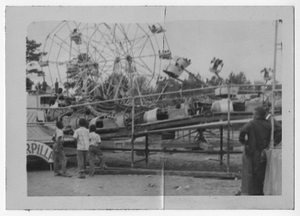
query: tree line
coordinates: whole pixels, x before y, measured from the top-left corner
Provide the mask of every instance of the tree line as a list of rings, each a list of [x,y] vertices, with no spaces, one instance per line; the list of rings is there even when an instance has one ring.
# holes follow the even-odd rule
[[[136,78],[135,85],[131,89],[129,78],[119,73],[112,73],[102,84],[102,86],[98,86],[98,91],[101,95],[104,94],[103,89],[110,90],[106,92],[113,92],[113,88],[121,81],[121,83],[117,97],[126,97],[130,88],[130,95],[134,95],[143,94],[141,95],[173,92],[178,91],[178,94],[169,97],[177,97],[182,96],[180,90],[194,89],[199,88],[203,88],[213,86],[217,86],[231,83],[232,84],[251,84],[251,80],[248,80],[244,72],[240,72],[236,74],[231,72],[228,77],[224,79],[218,76],[214,75],[209,79],[208,78],[204,79],[201,77],[200,73],[192,76],[191,74],[185,79],[181,82],[174,79],[165,77],[165,78],[157,80],[156,85],[147,85],[148,81],[149,81],[146,77],[142,76]],[[34,61],[39,61],[41,57],[48,54],[39,50],[41,43],[38,43],[34,40],[30,40],[26,37],[26,63],[29,64]],[[42,89],[49,86],[46,82],[44,72],[35,68],[30,70],[26,69],[26,74],[35,74],[44,78],[42,84],[38,83],[37,86],[38,89]],[[89,57],[85,54],[79,54],[77,59],[78,63],[89,60]],[[26,90],[30,90],[35,83],[26,76]],[[207,90],[203,90],[202,94],[209,94],[214,92],[211,88]],[[105,99],[111,99],[115,97],[115,94],[114,94],[104,96]],[[246,87],[242,87],[239,89],[247,90],[254,89],[250,86]],[[194,93],[184,93],[184,96],[190,96]],[[72,86],[72,83],[69,83],[69,86]],[[258,84],[264,84],[262,82]],[[91,88],[95,88],[92,85]]]

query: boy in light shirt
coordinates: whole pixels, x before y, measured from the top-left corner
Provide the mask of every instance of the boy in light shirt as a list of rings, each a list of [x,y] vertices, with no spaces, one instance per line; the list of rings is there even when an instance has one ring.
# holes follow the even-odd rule
[[[76,139],[77,143],[77,160],[78,164],[79,174],[78,178],[80,178],[84,179],[85,177],[85,172],[87,156],[88,151],[89,147],[89,138],[90,140],[89,134],[89,130],[85,127],[86,125],[86,120],[82,118],[82,119],[79,120],[79,123],[80,127],[79,128],[75,130],[73,137]]]
[[[102,151],[101,150],[100,143],[101,145],[101,141],[100,134],[99,136],[96,132],[96,127],[95,125],[91,125],[90,128],[90,134],[89,132],[90,140],[89,152],[90,162],[90,169],[89,174],[90,176],[94,176],[95,166],[95,159],[96,155],[99,159],[100,161],[100,167],[102,170],[108,167],[106,166]]]
[[[56,124],[56,128],[57,127],[53,136],[52,139],[54,141],[53,148],[53,157],[54,171],[54,175],[56,176],[71,177],[71,175],[66,172],[66,169],[67,159],[65,155],[63,147],[64,139],[64,135],[62,130],[63,126],[63,123],[60,121],[59,120]],[[59,165],[61,165],[62,172],[59,172]]]

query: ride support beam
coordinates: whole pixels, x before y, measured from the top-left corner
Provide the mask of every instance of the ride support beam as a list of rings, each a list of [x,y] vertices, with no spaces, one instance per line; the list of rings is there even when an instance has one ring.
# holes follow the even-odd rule
[[[149,150],[149,146],[148,133],[145,137],[145,158],[146,166],[148,166],[148,162]]]
[[[220,154],[219,152],[220,159],[220,163],[222,166],[223,162],[223,126],[220,126]]]
[[[135,98],[133,96],[132,99],[132,126],[131,131],[132,129],[131,138],[131,168],[134,168],[134,142],[135,138],[134,133],[134,125],[135,127],[134,122],[135,117],[134,113],[135,101],[134,102]]]
[[[227,126],[227,172],[231,171],[230,170],[230,152],[229,154],[230,148],[230,87],[232,86],[228,85],[228,114],[227,119],[228,123]]]
[[[149,149],[149,152],[154,152],[173,153],[197,153],[204,154],[202,153],[209,154],[214,154],[212,155],[220,154],[220,151],[218,150],[185,150],[175,149],[177,150],[171,149]],[[103,147],[102,150],[105,151],[131,151],[131,149],[127,148],[113,148]],[[222,154],[226,154],[227,152],[231,154],[240,154],[243,152],[240,150],[225,150],[221,151]],[[133,151],[138,152],[145,152],[145,149],[133,149]],[[143,160],[145,160],[144,158]],[[134,163],[136,163],[135,161]]]

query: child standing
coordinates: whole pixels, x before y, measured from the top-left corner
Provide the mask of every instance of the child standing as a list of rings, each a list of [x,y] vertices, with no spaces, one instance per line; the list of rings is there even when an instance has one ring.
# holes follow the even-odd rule
[[[89,147],[89,130],[85,127],[86,125],[86,120],[82,118],[82,119],[79,120],[79,128],[75,130],[73,137],[76,139],[77,143],[77,160],[78,164],[79,174],[78,178],[82,178],[83,179],[85,178],[86,160],[87,154]]]
[[[90,131],[89,135],[90,137],[89,155],[90,157],[90,169],[89,174],[90,176],[94,176],[95,166],[95,158],[96,156],[99,158],[100,162],[100,167],[102,170],[106,168],[107,168],[103,155],[103,153],[101,150],[100,143],[101,145],[101,141],[100,134],[99,136],[96,132],[96,127],[95,125],[91,125],[89,129]]]
[[[57,129],[56,127],[55,133],[52,138],[54,142],[53,149],[53,155],[54,171],[54,175],[56,176],[71,177],[71,175],[66,172],[67,157],[66,159],[66,157],[63,149],[64,137],[62,129],[63,129],[63,123],[60,121],[59,120],[56,124]],[[60,174],[59,169],[59,164],[61,164],[61,167],[62,171]]]

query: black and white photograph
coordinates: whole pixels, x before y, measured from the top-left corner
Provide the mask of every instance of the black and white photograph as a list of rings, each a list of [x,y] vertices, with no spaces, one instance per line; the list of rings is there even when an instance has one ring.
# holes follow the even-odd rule
[[[6,168],[6,210],[13,210],[178,210],[293,210],[295,206],[295,55],[295,9],[294,5],[271,6],[190,6],[186,5],[128,6],[7,6],[5,16],[5,70]]]

